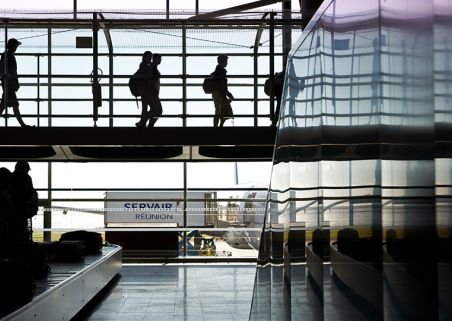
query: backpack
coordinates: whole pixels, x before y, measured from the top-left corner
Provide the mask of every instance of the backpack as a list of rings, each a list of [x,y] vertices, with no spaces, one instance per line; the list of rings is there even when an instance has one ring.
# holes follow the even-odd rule
[[[140,88],[140,80],[142,80],[137,77],[137,72],[135,72],[129,79],[128,86],[131,93],[136,99],[137,108],[139,108],[138,101],[138,97],[141,96],[139,88]]]
[[[137,97],[141,96],[139,90],[139,79],[137,79],[136,74],[136,73],[130,77],[128,84],[130,91],[133,96]]]
[[[284,73],[275,73],[275,76],[273,82],[273,96],[280,96],[282,93],[282,89],[284,82]],[[264,91],[267,96],[271,95],[270,83],[271,79],[269,78],[265,80],[264,87]]]
[[[270,84],[271,79],[269,78],[267,79],[266,80],[264,84],[264,93],[268,96],[270,96],[271,95]]]
[[[205,93],[208,94],[212,94],[212,93],[216,88],[216,82],[210,75],[209,77],[205,78],[203,82],[202,87]]]

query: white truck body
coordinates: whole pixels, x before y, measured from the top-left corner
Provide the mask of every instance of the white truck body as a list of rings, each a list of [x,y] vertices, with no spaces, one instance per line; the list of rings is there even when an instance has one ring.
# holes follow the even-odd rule
[[[163,192],[153,191],[148,192],[105,192],[105,206],[106,210],[105,217],[105,226],[107,227],[113,223],[117,226],[122,223],[131,224],[153,223],[158,224],[176,224],[181,228],[184,224],[184,193],[181,191],[167,191]],[[205,208],[211,208],[214,201],[212,192],[187,192],[187,199],[186,209],[187,217],[187,226],[200,227],[206,225],[206,216],[211,212]]]

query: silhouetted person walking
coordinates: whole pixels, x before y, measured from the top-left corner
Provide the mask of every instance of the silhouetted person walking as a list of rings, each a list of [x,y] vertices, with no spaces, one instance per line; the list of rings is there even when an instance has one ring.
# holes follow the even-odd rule
[[[148,117],[148,107],[151,103],[151,98],[152,92],[151,85],[153,69],[152,60],[153,56],[151,51],[146,51],[143,55],[139,68],[135,75],[139,81],[139,91],[141,98],[142,108],[140,121],[136,123],[136,127],[145,127]]]
[[[28,162],[20,160],[16,163],[14,172],[12,173],[11,182],[11,194],[14,211],[14,216],[11,223],[10,230],[10,235],[13,242],[25,242],[29,240],[28,229],[28,219],[37,214],[37,194],[33,186],[32,180],[28,173],[30,169]]]
[[[228,57],[225,55],[219,55],[217,58],[218,66],[217,64],[215,71],[211,75],[212,79],[217,80],[215,88],[212,92],[212,97],[214,102],[215,108],[215,114],[213,122],[214,127],[218,127],[218,123],[220,127],[222,127],[226,119],[232,117],[232,109],[230,105],[230,101],[234,99],[233,95],[228,91],[228,88],[226,74],[227,72],[225,68],[228,63]]]
[[[2,54],[0,60],[0,66],[2,86],[3,91],[2,98],[0,105],[0,116],[7,107],[13,107],[13,111],[16,118],[19,123],[22,127],[28,127],[23,121],[19,109],[19,105],[16,93],[20,87],[18,79],[17,70],[17,63],[14,54],[21,43],[16,39],[12,38],[7,41],[7,51]]]
[[[159,98],[160,86],[160,78],[161,74],[158,68],[161,62],[161,54],[154,54],[152,61],[152,77],[150,83],[150,110],[148,114],[149,124],[148,122],[148,127],[153,127],[158,119],[158,117],[162,115],[162,106]]]

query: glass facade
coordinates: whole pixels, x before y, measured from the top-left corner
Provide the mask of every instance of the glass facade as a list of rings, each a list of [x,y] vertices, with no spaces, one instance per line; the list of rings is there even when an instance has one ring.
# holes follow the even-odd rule
[[[451,318],[452,282],[450,246],[451,242],[451,150],[451,92],[452,2],[447,0],[428,1],[335,0],[324,2],[292,50],[287,64],[279,127],[277,136],[265,223],[262,234],[250,320],[447,320]]]
[[[170,235],[176,236],[172,243],[177,249],[176,253],[162,255],[170,257],[193,257],[254,260],[257,256],[260,233],[263,223],[264,211],[271,166],[270,162],[76,162],[30,162],[33,184],[38,192],[40,203],[40,210],[32,220],[33,236],[34,241],[58,240],[63,232],[81,229],[101,232],[107,242],[114,243],[108,238],[115,237],[110,232],[125,232],[125,239],[118,242],[126,249],[125,256],[158,257],[160,248],[165,248],[165,236]],[[0,166],[14,171],[15,162],[0,162]],[[141,236],[138,246],[128,246],[128,238],[132,239]],[[141,247],[139,254],[135,247]]]
[[[203,80],[215,70],[218,54],[226,54],[230,57],[227,68],[228,76],[228,88],[235,98],[232,104],[235,119],[226,122],[226,126],[270,126],[274,108],[269,103],[269,98],[264,92],[264,83],[273,65],[275,72],[280,71],[282,64],[282,29],[281,14],[272,20],[261,12],[230,16],[210,22],[208,29],[200,22],[181,23],[195,12],[176,12],[163,24],[158,21],[162,18],[162,12],[127,12],[113,11],[99,12],[95,19],[100,25],[99,32],[93,32],[93,13],[85,12],[77,14],[78,20],[69,12],[40,12],[22,11],[0,11],[2,18],[13,20],[0,26],[0,44],[5,44],[5,38],[15,38],[23,42],[15,53],[20,81],[20,88],[17,94],[21,112],[25,123],[39,127],[93,127],[93,121],[96,127],[134,127],[141,113],[128,86],[129,78],[137,71],[144,51],[149,50],[162,56],[162,61],[159,66],[161,84],[159,97],[164,111],[157,123],[157,127],[211,127],[214,108],[211,95],[204,92],[202,88]],[[93,110],[93,70],[98,70],[97,79],[101,87],[101,106]],[[0,125],[13,128],[19,124],[14,117],[2,115]],[[76,47],[76,41],[81,38],[88,39],[92,47]],[[294,24],[291,33],[295,38],[301,34],[301,28]],[[275,35],[274,47],[270,48],[270,29]],[[69,27],[63,28],[53,20],[64,22]],[[293,20],[299,22],[300,15],[293,13]],[[97,47],[93,42],[97,36]],[[31,19],[25,22],[20,19]]]

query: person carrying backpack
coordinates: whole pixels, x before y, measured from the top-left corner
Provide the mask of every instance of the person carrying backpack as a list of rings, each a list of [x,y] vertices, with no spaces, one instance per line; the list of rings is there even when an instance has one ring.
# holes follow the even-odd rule
[[[228,56],[224,55],[219,55],[217,58],[218,65],[216,67],[215,71],[211,74],[211,78],[215,81],[215,86],[212,92],[212,97],[214,102],[215,108],[215,113],[213,123],[214,127],[219,127],[217,126],[223,127],[225,120],[229,118],[232,118],[233,114],[230,102],[235,98],[228,90],[227,80],[226,75],[227,72],[225,68],[228,63]]]
[[[142,60],[137,71],[132,77],[129,83],[129,86],[131,90],[133,95],[141,97],[141,102],[142,108],[140,121],[136,123],[136,127],[145,127],[148,119],[148,108],[151,104],[152,89],[156,87],[152,84],[151,86],[151,80],[153,76],[152,52],[147,51],[142,55]]]
[[[0,104],[0,116],[4,111],[8,107],[13,107],[13,111],[16,118],[19,123],[21,127],[31,127],[26,125],[23,120],[19,110],[19,103],[17,98],[16,93],[20,87],[18,78],[17,69],[17,63],[15,57],[15,53],[19,45],[21,45],[21,42],[14,38],[10,38],[7,43],[7,50],[1,55],[0,62],[0,74],[2,85],[3,92],[2,97]]]

